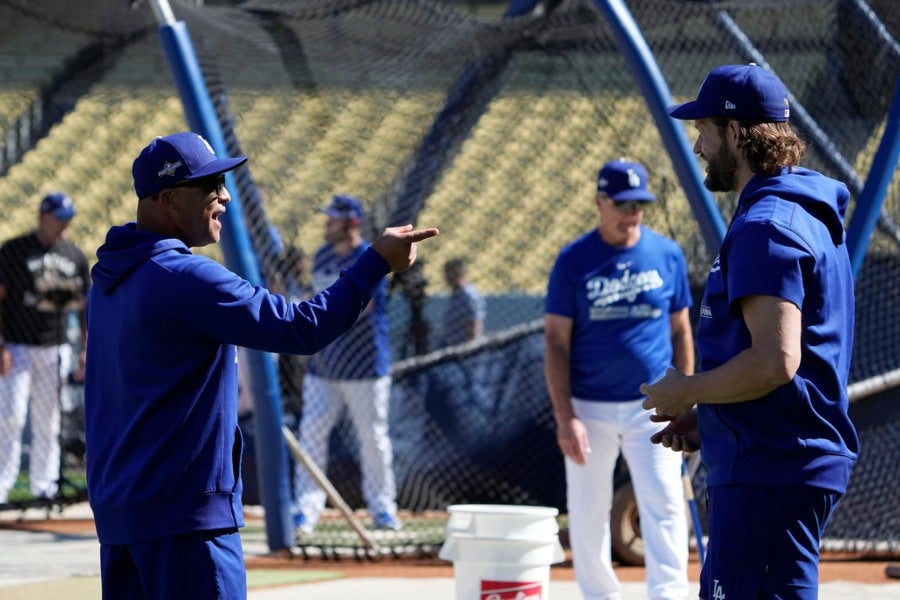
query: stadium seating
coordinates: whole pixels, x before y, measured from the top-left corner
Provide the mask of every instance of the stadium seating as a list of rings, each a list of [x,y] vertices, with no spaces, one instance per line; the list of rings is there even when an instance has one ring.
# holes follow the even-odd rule
[[[38,92],[37,88],[25,86],[15,89],[6,89],[0,90],[0,128],[5,131],[18,118],[23,115],[38,96]]]
[[[0,205],[11,205],[10,217],[0,224],[0,233],[4,238],[33,226],[36,205],[42,195],[56,189],[69,193],[75,201],[81,218],[74,219],[69,235],[90,256],[101,242],[110,224],[134,219],[134,207],[130,173],[131,162],[148,140],[142,133],[151,128],[155,131],[171,131],[184,129],[181,105],[171,95],[137,90],[128,93],[104,91],[102,87],[80,100],[72,111],[41,140],[34,149],[26,154],[22,162],[13,166],[5,178],[0,179]],[[21,190],[30,190],[30,198],[19,197]]]

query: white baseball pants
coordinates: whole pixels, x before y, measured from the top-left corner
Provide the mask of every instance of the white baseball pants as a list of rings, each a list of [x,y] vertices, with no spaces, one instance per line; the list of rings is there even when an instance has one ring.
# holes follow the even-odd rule
[[[328,463],[328,439],[345,407],[355,430],[360,449],[360,465],[362,480],[362,493],[371,514],[383,513],[396,514],[396,487],[392,463],[392,446],[388,431],[388,417],[391,383],[390,376],[364,380],[331,380],[308,374],[304,376],[303,405],[300,427],[299,443],[324,473]],[[296,508],[304,514],[310,524],[316,524],[325,506],[326,494],[315,482],[303,466],[297,464],[294,473]]]
[[[592,402],[573,399],[574,411],[588,431],[591,450],[586,465],[579,465],[565,458],[570,539],[576,580],[585,600],[621,600],[622,589],[612,567],[611,554],[610,515],[613,493],[613,473],[620,450],[626,460],[637,499],[642,538],[644,542],[648,593],[649,600],[685,599],[689,592],[687,573],[688,549],[686,508],[681,477],[682,454],[651,443],[648,438],[662,426],[649,420],[649,412],[641,407],[642,400],[623,402]]]
[[[22,436],[30,403],[31,423],[31,436],[29,460],[30,487],[31,495],[53,497],[57,494],[60,471],[60,447],[61,405],[67,402],[68,387],[66,379],[70,370],[73,349],[67,344],[50,346],[36,346],[17,344],[7,344],[12,356],[12,371],[5,377],[0,377],[0,502],[6,502],[9,491],[14,485],[19,472],[22,447]]]

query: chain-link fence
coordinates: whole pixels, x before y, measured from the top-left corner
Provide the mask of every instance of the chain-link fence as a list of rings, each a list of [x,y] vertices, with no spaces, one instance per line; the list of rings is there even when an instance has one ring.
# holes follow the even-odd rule
[[[644,218],[649,226],[677,240],[685,249],[693,288],[700,292],[711,258],[651,116],[608,25],[590,0],[543,1],[532,14],[506,19],[479,17],[444,4],[419,0],[251,0],[233,8],[172,2],[177,17],[187,23],[232,151],[251,157],[236,175],[246,219],[267,285],[284,291],[313,287],[314,256],[325,240],[326,217],[318,211],[336,194],[350,194],[363,200],[362,233],[369,239],[384,226],[408,222],[441,228],[442,235],[423,246],[418,267],[391,278],[385,301],[391,380],[389,426],[396,494],[405,533],[390,532],[397,545],[430,543],[442,535],[430,516],[453,502],[544,504],[564,508],[564,475],[543,378],[541,320],[547,276],[561,245],[597,224],[593,201],[596,171],[606,161],[623,155],[646,165],[658,203]],[[3,84],[0,123],[6,127],[5,176],[0,182],[1,234],[5,240],[33,226],[33,203],[50,189],[65,189],[80,206],[69,235],[91,256],[109,225],[134,219],[129,163],[151,137],[187,128],[146,3],[85,1],[75,12],[65,2],[4,0],[0,2]],[[900,20],[890,0],[746,0],[742,2],[634,0],[627,3],[677,102],[693,97],[707,71],[722,63],[762,62],[780,76],[794,96],[792,123],[810,145],[805,165],[847,182],[856,197],[881,139],[900,64],[897,40]],[[895,176],[857,284],[858,315],[852,379],[857,382],[897,370],[900,355],[898,232],[900,193]],[[847,544],[896,551],[900,538],[896,506],[880,491],[897,489],[897,470],[879,459],[899,428],[895,401],[863,398],[852,407],[863,434],[862,453],[833,531]],[[442,269],[450,257],[466,261],[470,282],[485,301],[484,335],[476,342],[441,349],[437,341],[451,294]],[[353,509],[366,509],[358,431],[343,412],[329,436],[326,474]],[[286,420],[295,429],[308,399],[304,382],[306,359],[278,358]],[[349,544],[346,528],[325,527],[333,516],[328,510],[304,548],[330,548]],[[726,195],[716,198],[727,220],[735,198]],[[246,478],[253,494],[252,451]]]

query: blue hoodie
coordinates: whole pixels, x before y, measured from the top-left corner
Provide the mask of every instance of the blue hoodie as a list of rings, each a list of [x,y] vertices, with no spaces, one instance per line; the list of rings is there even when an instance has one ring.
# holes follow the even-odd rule
[[[182,241],[140,231],[132,224],[111,228],[92,271],[93,283],[88,302],[88,339],[85,396],[88,493],[100,542],[114,544],[140,543],[194,531],[235,528],[243,525],[240,470],[242,444],[237,422],[237,346],[282,353],[311,354],[321,349],[353,325],[377,285],[390,270],[385,260],[375,251],[370,249],[331,287],[307,302],[292,304],[260,287],[255,287],[211,259],[192,254]]]
[[[854,301],[853,276],[844,237],[843,220],[850,194],[845,185],[806,168],[784,168],[778,176],[754,176],[743,189],[734,217],[709,274],[697,331],[701,371],[715,369],[752,344],[741,314],[740,299],[756,294],[782,298],[798,306],[802,313],[802,352],[799,368],[793,379],[760,399],[733,404],[699,405],[698,410],[703,459],[709,469],[708,485],[747,484],[784,485],[808,485],[844,493],[859,447],[856,431],[849,418],[847,390],[854,330]]]

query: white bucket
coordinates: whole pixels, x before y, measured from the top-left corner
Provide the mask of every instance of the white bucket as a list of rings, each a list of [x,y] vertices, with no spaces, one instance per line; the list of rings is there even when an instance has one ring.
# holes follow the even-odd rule
[[[559,530],[557,520],[558,510],[550,507],[473,504],[471,505],[452,505],[447,508],[450,515],[447,526],[448,536],[461,535],[470,535],[476,537],[533,540],[556,536]]]
[[[457,600],[548,600],[550,565],[564,560],[565,555],[558,538],[557,509],[546,507],[491,505],[454,505],[447,508],[451,515],[447,525],[448,537],[438,554],[441,559],[454,561]]]

